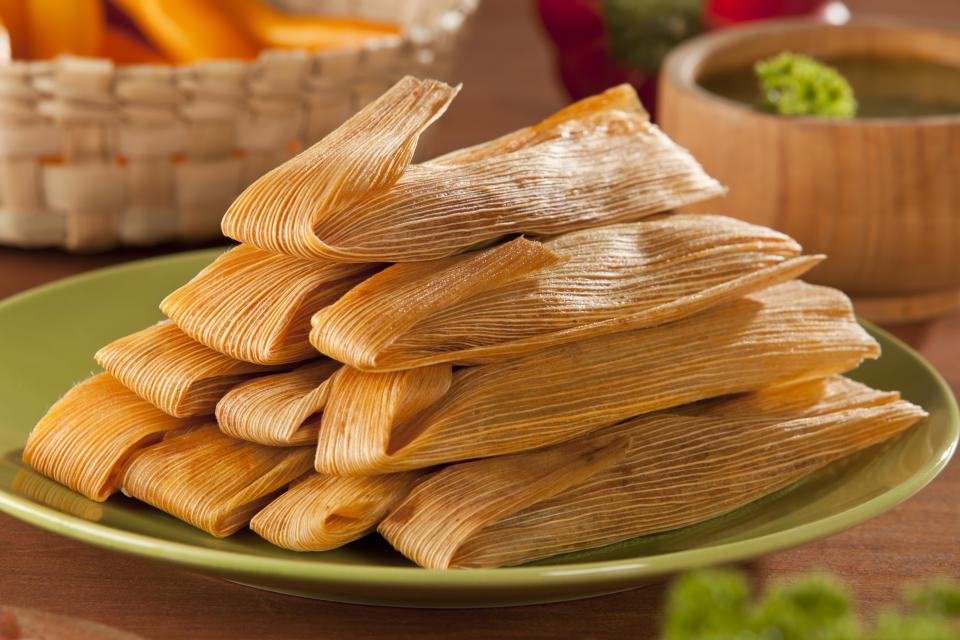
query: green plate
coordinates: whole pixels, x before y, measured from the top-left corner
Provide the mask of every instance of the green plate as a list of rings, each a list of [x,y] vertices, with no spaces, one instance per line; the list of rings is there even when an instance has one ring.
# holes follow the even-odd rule
[[[868,327],[883,345],[883,357],[859,368],[852,376],[881,389],[897,389],[930,412],[930,417],[892,441],[833,464],[795,484],[725,516],[690,527],[513,568],[460,571],[425,570],[412,565],[375,535],[334,551],[300,554],[272,547],[248,530],[221,541],[134,500],[117,495],[104,503],[94,503],[28,470],[19,460],[29,431],[50,405],[72,385],[98,370],[92,355],[98,347],[160,319],[157,302],[211,261],[219,252],[207,250],[132,263],[60,281],[0,302],[0,480],[0,510],[50,531],[110,549],[174,563],[191,570],[274,591],[343,602],[416,606],[497,606],[559,601],[625,590],[642,584],[656,576],[700,566],[736,561],[794,546],[841,531],[888,510],[929,483],[950,459],[958,439],[957,405],[943,379],[913,351],[887,334]]]

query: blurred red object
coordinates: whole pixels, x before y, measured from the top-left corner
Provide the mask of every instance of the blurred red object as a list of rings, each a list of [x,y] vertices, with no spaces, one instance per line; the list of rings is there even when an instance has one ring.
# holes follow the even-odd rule
[[[604,18],[604,0],[537,0],[540,15],[547,32],[556,45],[558,57],[558,69],[561,80],[571,97],[576,100],[599,93],[612,86],[627,82],[634,86],[645,105],[652,105],[655,97],[655,76],[616,61],[613,56]]]
[[[792,16],[797,16],[818,14],[823,5],[828,4],[826,0],[707,0],[704,4],[704,12],[705,22],[709,28],[716,28],[753,20]]]
[[[643,32],[643,25],[610,24],[612,8],[616,8],[618,19],[630,14],[643,16],[644,0],[537,0],[537,7],[545,29],[556,45],[559,75],[570,96],[575,100],[598,93],[612,86],[626,82],[634,86],[648,111],[655,117],[658,57],[654,56],[654,63],[645,69],[629,63],[621,53],[634,47],[637,51],[650,44],[639,37],[636,43],[613,42],[615,37],[623,38]],[[705,0],[699,8],[700,18],[697,30],[718,28],[750,20],[801,15],[820,15],[830,0]],[[663,2],[650,4],[661,12],[659,27],[664,25]],[[676,2],[678,14],[696,3]]]

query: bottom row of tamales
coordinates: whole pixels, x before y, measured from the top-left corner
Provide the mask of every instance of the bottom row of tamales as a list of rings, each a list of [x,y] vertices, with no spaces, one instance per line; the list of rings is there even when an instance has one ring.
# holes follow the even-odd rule
[[[755,392],[730,393],[710,370],[709,351],[702,360],[672,361],[664,372],[679,367],[688,374],[646,391],[631,387],[641,406],[664,407],[539,448],[450,464],[374,475],[334,476],[314,471],[315,446],[273,447],[228,437],[208,418],[173,418],[136,395],[108,373],[96,375],[75,387],[50,410],[31,435],[23,459],[35,469],[97,501],[120,491],[164,510],[216,536],[226,536],[247,525],[270,542],[294,550],[322,550],[337,547],[376,530],[398,550],[421,565],[432,568],[504,566],[675,528],[718,516],[775,491],[837,459],[893,436],[926,414],[892,392],[880,392],[834,374],[871,354],[868,339],[836,362],[810,360],[805,370],[790,371],[787,380],[774,362],[758,365],[770,378],[754,375]],[[811,353],[852,348],[830,344],[837,328],[810,327]],[[777,290],[821,289],[792,283],[752,297],[753,303],[777,299]],[[727,378],[737,378],[737,368],[719,367]]]

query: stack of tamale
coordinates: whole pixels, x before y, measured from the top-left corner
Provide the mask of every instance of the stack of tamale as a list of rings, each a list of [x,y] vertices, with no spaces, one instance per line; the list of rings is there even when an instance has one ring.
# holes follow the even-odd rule
[[[838,375],[879,354],[878,344],[860,328],[843,293],[796,280],[823,256],[806,256],[792,239],[769,229],[718,216],[666,212],[724,192],[691,157],[651,124],[632,90],[622,86],[574,104],[535,126],[419,164],[410,164],[419,136],[444,111],[458,90],[440,83],[406,78],[314,146],[263,176],[235,200],[222,221],[225,234],[241,242],[161,302],[167,320],[104,346],[95,356],[106,371],[78,384],[50,409],[29,437],[23,459],[36,470],[97,501],[120,490],[220,537],[248,526],[271,543],[301,551],[330,549],[377,530],[402,553],[425,567],[499,567],[687,525],[732,511],[847,455],[893,436],[926,415],[921,408]]]

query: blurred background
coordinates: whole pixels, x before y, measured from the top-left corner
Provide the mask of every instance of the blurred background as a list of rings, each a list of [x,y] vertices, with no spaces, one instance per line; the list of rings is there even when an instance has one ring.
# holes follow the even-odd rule
[[[540,5],[549,6],[550,2],[499,0],[487,0],[481,3],[467,30],[451,77],[464,84],[464,89],[443,119],[437,123],[436,149],[439,153],[482,141],[529,124],[569,103],[571,99],[561,79],[557,59],[557,48],[546,32],[541,17]],[[853,17],[879,16],[929,22],[943,28],[960,28],[960,3],[950,0],[845,0]],[[808,5],[821,5],[826,3],[782,2],[775,0],[742,4],[782,5],[799,13],[806,13]],[[674,4],[681,6],[691,3],[679,1],[650,3],[660,6]],[[601,2],[583,2],[597,7]]]
[[[658,62],[672,44],[703,29],[720,30],[740,21],[786,14],[839,19],[879,16],[933,25],[940,30],[960,32],[960,3],[956,0],[846,0],[842,5],[801,0],[612,0],[609,4],[657,18],[626,37],[651,42],[625,52],[647,66],[640,70],[615,62],[599,11],[604,0],[333,0],[329,4],[348,14],[358,6],[372,11],[357,22],[338,23],[331,31],[306,20],[282,36],[335,38],[320,63],[289,50],[257,59],[258,47],[236,51],[231,36],[180,40],[143,25],[164,23],[156,15],[137,12],[160,3],[125,0],[108,4],[52,0],[36,3],[70,35],[86,18],[76,7],[100,7],[109,32],[111,67],[95,47],[90,55],[56,61],[66,40],[48,28],[36,36],[50,48],[33,52],[34,62],[0,64],[0,209],[22,216],[0,232],[0,299],[62,277],[130,260],[229,242],[217,234],[217,221],[237,188],[325,133],[404,71],[463,83],[463,90],[425,142],[430,156],[478,143],[539,121],[582,95],[618,82],[633,81],[651,109]],[[28,575],[29,589],[0,584],[0,600],[145,629],[163,628],[171,638],[179,620],[203,619],[227,638],[250,632],[268,638],[281,618],[301,637],[315,637],[319,629],[333,637],[384,637],[388,626],[429,637],[457,633],[464,637],[653,637],[663,597],[662,585],[588,601],[485,612],[380,610],[272,596],[65,540],[3,516],[0,528],[14,574]],[[955,463],[921,494],[879,518],[825,540],[758,559],[746,568],[761,582],[824,564],[851,582],[868,611],[895,599],[903,582],[956,571],[956,497],[960,471]],[[947,311],[960,299],[954,294],[936,321],[901,325],[894,331],[935,365],[956,392],[960,387],[960,313]],[[200,14],[203,7],[253,7],[252,0],[183,0],[169,5]],[[310,75],[308,109],[294,119],[289,116],[303,78]],[[17,56],[17,26],[2,10],[23,3],[0,1],[0,12],[12,36],[7,53]],[[268,24],[292,24],[255,11],[246,16],[251,33]],[[955,181],[955,173],[915,171],[917,184]],[[121,181],[141,200],[120,203],[112,182]],[[282,4],[291,12],[311,10],[311,0],[290,0]],[[339,37],[354,38],[355,53],[341,54]],[[180,181],[189,187],[190,198],[170,199]],[[932,136],[910,147],[932,149],[943,137]],[[955,146],[932,158],[935,163],[958,157]],[[69,126],[68,139],[50,138],[50,129]],[[397,11],[394,22],[376,19],[375,10]],[[953,214],[940,219],[954,235],[959,227]],[[203,64],[203,59],[236,56],[242,61]],[[218,43],[231,45],[213,52],[200,46]],[[131,71],[129,63],[148,63],[148,67]],[[195,622],[194,636],[210,630]],[[218,29],[209,14],[204,29]],[[53,215],[44,224],[36,210]],[[181,60],[184,69],[163,66]],[[79,38],[75,47],[93,47]]]

